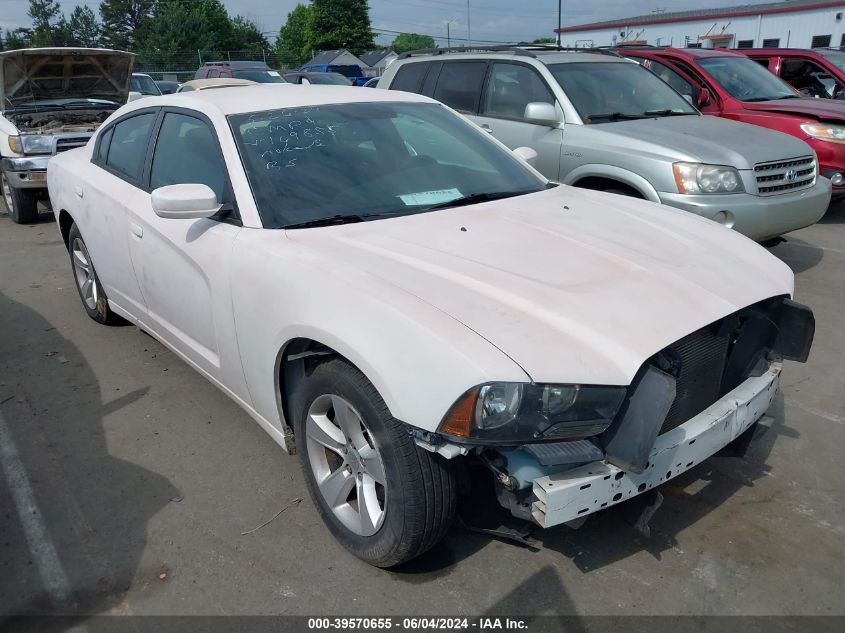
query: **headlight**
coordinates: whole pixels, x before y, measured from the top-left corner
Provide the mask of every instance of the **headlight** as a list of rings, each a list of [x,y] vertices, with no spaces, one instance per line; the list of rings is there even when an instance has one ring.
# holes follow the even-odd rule
[[[48,135],[42,135],[35,134],[31,135],[9,136],[9,146],[14,152],[27,155],[38,154],[51,154],[53,147],[53,137]]]
[[[469,390],[458,399],[443,419],[439,428],[440,432],[461,438],[470,443],[503,445],[543,441],[555,441],[595,436],[606,430],[612,422],[624,400],[627,392],[626,387],[582,385],[503,383],[488,383]]]
[[[689,194],[704,193],[708,194],[721,193],[739,193],[745,191],[739,173],[734,167],[693,163],[679,162],[673,164],[673,170],[678,191],[683,194]]]
[[[820,123],[805,123],[800,125],[800,128],[809,136],[816,139],[838,143],[845,143],[845,126],[839,125]]]

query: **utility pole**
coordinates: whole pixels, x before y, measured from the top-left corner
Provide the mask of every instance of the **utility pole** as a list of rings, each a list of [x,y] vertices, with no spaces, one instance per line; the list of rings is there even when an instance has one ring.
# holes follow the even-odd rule
[[[467,0],[467,46],[470,47],[472,46],[471,32],[470,11],[470,0]]]
[[[562,0],[558,0],[558,17],[557,40],[557,47],[560,48],[561,46],[561,37],[562,15]]]
[[[451,47],[450,32],[450,27],[451,23],[457,22],[457,18],[451,20],[447,22],[446,26],[447,34],[447,48]]]

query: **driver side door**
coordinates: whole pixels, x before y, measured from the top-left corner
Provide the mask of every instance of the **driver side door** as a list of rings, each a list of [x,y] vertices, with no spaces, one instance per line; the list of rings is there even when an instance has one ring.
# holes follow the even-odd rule
[[[147,309],[146,326],[202,372],[223,385],[244,401],[249,400],[237,349],[231,301],[231,260],[234,241],[242,230],[223,155],[212,122],[199,113],[181,108],[165,108],[159,116],[143,177],[145,185],[141,200],[130,209],[129,253]],[[152,208],[151,193],[159,187],[184,183],[207,184],[215,193],[223,209],[215,217],[196,219],[168,219],[159,217]]]

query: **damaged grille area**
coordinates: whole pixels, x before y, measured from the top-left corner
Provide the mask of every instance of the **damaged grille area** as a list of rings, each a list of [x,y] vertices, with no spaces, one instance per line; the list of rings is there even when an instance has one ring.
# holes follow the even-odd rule
[[[59,137],[56,142],[55,149],[55,153],[59,153],[86,145],[91,135],[86,136],[66,137]]]
[[[676,381],[676,396],[660,431],[661,434],[675,428],[704,410],[719,398],[722,380],[727,357],[729,338],[715,333],[712,325],[695,332],[666,348],[663,353],[671,361]]]
[[[789,191],[798,190],[810,187],[815,183],[817,169],[815,157],[810,156],[793,159],[759,164],[755,165],[754,170],[759,195],[772,195]]]

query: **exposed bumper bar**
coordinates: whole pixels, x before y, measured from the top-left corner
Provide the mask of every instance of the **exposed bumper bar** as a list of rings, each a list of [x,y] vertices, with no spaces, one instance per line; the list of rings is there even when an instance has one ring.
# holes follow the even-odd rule
[[[0,168],[7,176],[7,181],[12,188],[41,188],[46,187],[46,176],[47,164],[52,155],[43,156],[23,157],[11,157],[3,158],[0,162]]]
[[[541,477],[533,481],[533,492],[536,499],[532,504],[532,516],[540,526],[549,527],[585,516],[640,494],[673,478],[706,459],[738,437],[762,416],[771,404],[779,384],[781,363],[773,363],[767,372],[760,376],[750,378],[701,413],[680,426],[658,437],[650,454],[648,467],[640,474],[626,472],[606,462],[595,462],[561,473]]]

